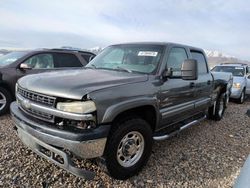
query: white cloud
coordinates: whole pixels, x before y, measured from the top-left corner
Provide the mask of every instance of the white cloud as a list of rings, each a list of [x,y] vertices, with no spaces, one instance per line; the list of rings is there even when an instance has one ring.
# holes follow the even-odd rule
[[[250,48],[250,40],[248,36],[250,11],[250,4],[242,0],[237,1],[231,0],[226,1],[222,0],[207,1],[203,0],[164,0],[155,1],[143,0],[136,1],[130,0],[123,1],[113,0],[107,0],[101,1],[97,0],[87,1],[78,0],[72,1],[67,0],[39,1],[28,0],[24,1],[12,0],[2,0],[0,3],[0,47],[4,45],[1,41],[8,41],[13,45],[18,44],[33,47],[44,45],[48,47],[57,45],[76,44],[82,47],[93,45],[107,45],[112,43],[116,43],[132,41],[168,41],[184,43],[208,49],[216,49],[237,56],[250,59],[250,55],[245,54],[245,48]],[[241,46],[245,46],[243,50]]]

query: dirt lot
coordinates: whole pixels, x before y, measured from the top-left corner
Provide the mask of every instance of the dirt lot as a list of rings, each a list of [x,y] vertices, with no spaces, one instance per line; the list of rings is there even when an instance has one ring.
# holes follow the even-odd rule
[[[250,118],[244,114],[250,107],[250,102],[247,102],[243,105],[230,103],[223,120],[219,122],[205,121],[195,126],[168,140],[159,142],[154,144],[153,151],[148,164],[139,175],[126,181],[118,181],[111,178],[105,173],[105,169],[101,168],[95,164],[95,161],[87,161],[84,166],[94,170],[97,174],[93,181],[88,181],[78,178],[48,162],[27,149],[18,139],[15,132],[12,127],[12,122],[9,115],[0,118],[0,187],[135,187],[155,187],[231,187],[240,170],[250,151]]]

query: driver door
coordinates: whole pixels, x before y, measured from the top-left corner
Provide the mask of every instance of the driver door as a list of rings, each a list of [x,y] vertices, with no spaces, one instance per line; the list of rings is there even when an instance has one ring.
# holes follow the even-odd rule
[[[166,81],[165,81],[161,87],[160,102],[160,111],[162,118],[161,124],[161,128],[170,126],[170,125],[184,120],[193,115],[194,109],[195,99],[194,101],[195,88],[192,81],[184,80],[181,78],[181,68],[182,64],[188,57],[186,49],[181,47],[172,47],[170,51],[169,56],[167,62],[167,68],[172,68],[173,72],[172,76]]]

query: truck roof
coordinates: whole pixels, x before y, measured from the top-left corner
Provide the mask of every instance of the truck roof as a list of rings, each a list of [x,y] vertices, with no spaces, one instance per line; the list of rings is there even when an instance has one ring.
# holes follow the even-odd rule
[[[31,52],[41,52],[39,51],[44,52],[64,52],[68,53],[66,52],[72,53],[70,52],[83,53],[89,53],[95,55],[96,55],[95,53],[88,50],[82,50],[74,49],[58,48],[51,48],[53,49],[47,48],[39,48],[41,49],[28,50]]]
[[[127,45],[132,44],[130,45],[136,44],[140,44],[151,45],[155,45],[170,46],[180,46],[184,47],[189,48],[192,50],[204,51],[202,48],[199,48],[183,44],[168,42],[131,42],[127,43],[121,43],[112,45],[110,46],[121,45]]]

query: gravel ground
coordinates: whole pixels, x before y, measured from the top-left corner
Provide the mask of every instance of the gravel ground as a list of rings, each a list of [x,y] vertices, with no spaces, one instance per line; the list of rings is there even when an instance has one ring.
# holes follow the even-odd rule
[[[131,178],[126,181],[118,181],[111,178],[107,175],[104,168],[97,165],[95,161],[86,161],[84,166],[95,171],[97,175],[93,181],[86,181],[71,174],[63,170],[38,156],[24,146],[17,137],[15,132],[12,127],[12,122],[9,115],[0,117],[0,187],[136,187],[211,187],[232,187],[233,183],[238,175],[240,170],[250,151],[250,118],[244,114],[250,107],[250,101],[242,105],[230,103],[223,120],[219,122],[209,121],[205,121],[186,130],[180,134],[168,140],[155,143],[153,148],[153,152],[147,165],[139,175]]]

